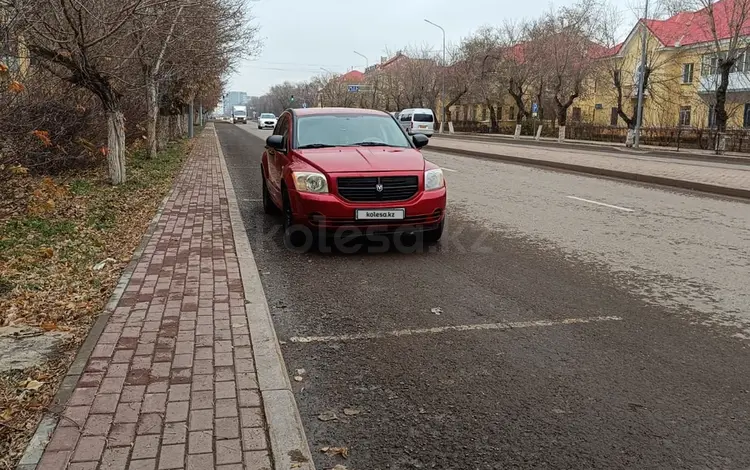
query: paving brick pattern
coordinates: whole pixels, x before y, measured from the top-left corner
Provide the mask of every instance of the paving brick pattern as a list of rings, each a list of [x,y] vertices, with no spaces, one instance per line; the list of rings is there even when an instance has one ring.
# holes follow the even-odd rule
[[[257,470],[271,468],[265,421],[253,361],[243,292],[214,130],[208,127],[196,140],[196,144],[129,283],[92,354],[37,469],[41,470],[62,469],[244,469]]]
[[[713,162],[695,162],[671,159],[663,157],[638,156],[610,151],[585,151],[527,146],[516,144],[508,144],[451,138],[434,139],[425,149],[448,151],[458,149],[539,160],[553,161],[586,166],[669,178],[686,181],[750,190],[750,166]]]

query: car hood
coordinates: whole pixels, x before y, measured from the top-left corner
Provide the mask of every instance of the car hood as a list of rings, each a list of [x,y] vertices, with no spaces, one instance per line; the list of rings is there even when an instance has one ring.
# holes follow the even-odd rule
[[[299,154],[306,160],[323,171],[329,173],[354,172],[412,171],[423,171],[425,163],[422,155],[418,150],[387,147],[345,147],[341,148],[315,149],[298,150]]]

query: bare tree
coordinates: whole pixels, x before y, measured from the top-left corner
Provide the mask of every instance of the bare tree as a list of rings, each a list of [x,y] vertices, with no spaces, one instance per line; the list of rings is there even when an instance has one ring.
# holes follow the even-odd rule
[[[593,61],[600,46],[593,41],[595,20],[591,13],[594,9],[593,0],[585,0],[573,6],[549,12],[529,28],[529,53],[540,59],[537,65],[537,72],[546,82],[555,104],[557,121],[560,127],[559,140],[564,140],[568,111],[578,97],[585,93],[587,81],[593,71]]]
[[[747,52],[750,35],[750,0],[699,0],[703,8],[698,14],[703,22],[703,28],[709,33],[712,40],[710,48],[711,56],[706,65],[710,71],[709,75],[715,76],[715,102],[714,106],[715,120],[718,135],[716,141],[715,149],[717,153],[723,152],[725,145],[724,134],[728,124],[727,97],[730,80],[730,75],[737,67],[738,61]]]
[[[496,106],[503,94],[503,85],[505,78],[502,67],[502,61],[505,48],[501,40],[501,35],[494,27],[482,27],[472,36],[463,42],[464,55],[470,59],[471,66],[470,73],[475,77],[470,94],[475,100],[480,102],[489,109],[491,132],[499,132],[499,126]]]

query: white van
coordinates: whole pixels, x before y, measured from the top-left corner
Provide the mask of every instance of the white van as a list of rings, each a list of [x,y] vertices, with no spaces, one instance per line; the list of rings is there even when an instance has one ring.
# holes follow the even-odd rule
[[[410,134],[423,134],[427,136],[432,136],[434,132],[435,118],[433,111],[431,109],[421,108],[412,108],[408,109],[405,109],[399,113],[398,119],[402,127]]]

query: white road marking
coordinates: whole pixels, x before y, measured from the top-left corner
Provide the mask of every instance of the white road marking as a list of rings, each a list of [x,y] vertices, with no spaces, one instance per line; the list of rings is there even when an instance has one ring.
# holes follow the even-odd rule
[[[624,211],[627,212],[635,212],[633,211],[635,210],[619,206],[613,205],[612,205],[596,201],[586,199],[577,197],[575,196],[567,196],[568,198],[576,200],[594,204],[611,208]]]
[[[379,339],[389,337],[395,337],[428,334],[438,334],[453,331],[506,330],[520,328],[540,327],[613,321],[621,321],[622,317],[612,316],[597,316],[599,317],[575,318],[556,320],[544,320],[498,323],[462,325],[415,329],[406,329],[383,332],[348,334],[336,336],[315,336],[293,337],[288,340],[294,343],[335,342],[358,340]]]
[[[452,169],[444,167],[441,167],[442,170],[450,172],[457,172],[457,170]]]

